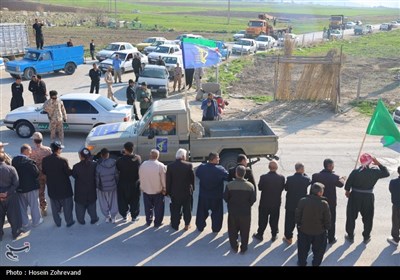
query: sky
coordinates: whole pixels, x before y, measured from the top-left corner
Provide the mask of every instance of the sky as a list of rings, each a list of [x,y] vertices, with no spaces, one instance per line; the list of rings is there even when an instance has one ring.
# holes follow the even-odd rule
[[[367,6],[371,7],[376,6],[383,6],[396,8],[400,8],[400,0],[350,0],[350,2],[351,2]]]

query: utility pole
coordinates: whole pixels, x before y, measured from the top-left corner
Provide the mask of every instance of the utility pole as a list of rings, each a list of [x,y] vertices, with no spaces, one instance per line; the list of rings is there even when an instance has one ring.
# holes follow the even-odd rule
[[[227,25],[231,24],[230,23],[230,15],[231,17],[230,12],[230,0],[228,0],[228,16]]]

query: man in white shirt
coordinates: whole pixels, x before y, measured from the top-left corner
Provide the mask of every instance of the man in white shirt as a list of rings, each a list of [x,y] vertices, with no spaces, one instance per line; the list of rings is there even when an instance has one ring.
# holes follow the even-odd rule
[[[150,152],[150,156],[149,160],[143,162],[140,167],[139,171],[140,187],[143,192],[144,207],[145,211],[147,225],[150,226],[153,221],[153,215],[154,217],[154,227],[158,228],[162,225],[162,221],[164,216],[164,197],[166,193],[166,166],[158,160],[159,156],[159,151],[153,148]]]

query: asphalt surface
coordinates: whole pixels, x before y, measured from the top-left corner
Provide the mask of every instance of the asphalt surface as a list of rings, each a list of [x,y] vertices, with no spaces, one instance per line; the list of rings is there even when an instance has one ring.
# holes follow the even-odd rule
[[[278,241],[270,242],[270,228],[265,231],[264,241],[260,243],[250,238],[249,250],[243,255],[231,253],[228,240],[226,204],[225,209],[223,228],[218,234],[212,233],[209,218],[205,230],[201,233],[197,231],[194,225],[199,191],[195,191],[192,227],[189,231],[183,231],[183,221],[178,232],[170,229],[169,199],[166,198],[164,225],[160,228],[146,227],[142,199],[141,206],[140,220],[134,223],[118,221],[116,225],[105,223],[104,218],[98,209],[100,220],[96,225],[90,225],[88,216],[86,216],[86,225],[76,224],[70,228],[66,227],[64,221],[60,228],[55,226],[50,211],[43,224],[22,235],[15,242],[11,238],[11,231],[7,222],[4,227],[5,234],[0,245],[0,266],[173,266],[295,266],[297,261],[297,245],[295,241],[290,247],[282,242],[285,207],[281,206]],[[354,166],[363,135],[368,123],[367,119],[354,120],[342,115],[336,116],[328,112],[323,115],[301,118],[283,127],[272,127],[279,136],[279,172],[286,176],[294,174],[294,164],[299,161],[303,162],[309,175],[322,169],[322,161],[329,156],[335,161],[337,174],[348,176]],[[397,177],[396,170],[399,163],[400,145],[395,145],[390,148],[383,148],[379,137],[368,136],[363,150],[377,156],[380,161],[390,169],[391,177],[380,180],[375,188],[375,216],[371,242],[366,246],[362,241],[362,227],[361,216],[357,220],[354,243],[350,244],[344,240],[345,212],[347,200],[342,189],[338,190],[337,224],[337,243],[327,249],[322,266],[400,266],[400,250],[387,243],[386,238],[390,235],[391,223],[391,205],[388,187],[389,179]],[[91,66],[89,60],[87,65],[79,66],[75,74],[69,77],[63,73],[43,75],[48,90],[55,89],[60,93],[79,92],[85,93],[89,91],[90,80],[87,74]],[[84,143],[86,134],[66,134],[63,154],[69,161],[70,166],[78,162],[78,150]],[[12,79],[3,69],[0,73],[0,120],[9,112]],[[5,150],[12,155],[17,155],[22,144],[33,140],[19,138],[14,132],[1,125],[0,130],[0,141],[10,143]],[[29,241],[30,251],[18,253],[18,262],[6,258],[7,246],[20,247]],[[134,75],[129,73],[122,76],[124,83],[116,86],[116,97],[120,103],[125,103],[126,81]],[[254,165],[253,169],[257,183],[260,175],[266,172],[268,161],[264,159]],[[252,208],[251,234],[257,230],[258,200]],[[33,104],[31,93],[27,91],[28,81],[24,81],[25,95],[25,104]],[[100,93],[106,96],[106,87],[102,81]],[[49,134],[45,133],[44,143],[48,145],[50,141]],[[282,193],[282,206],[285,202],[285,193]],[[308,262],[311,263],[311,252]]]

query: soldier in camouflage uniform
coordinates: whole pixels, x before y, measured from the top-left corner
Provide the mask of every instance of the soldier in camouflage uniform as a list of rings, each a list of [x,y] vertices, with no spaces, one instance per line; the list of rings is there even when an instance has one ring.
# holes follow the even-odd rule
[[[50,147],[42,145],[43,139],[43,135],[39,132],[35,132],[32,137],[32,138],[34,142],[34,147],[32,147],[32,152],[30,156],[30,158],[34,160],[36,163],[38,167],[40,172],[39,175],[39,197],[40,205],[42,216],[47,216],[47,202],[45,198],[46,175],[43,174],[42,169],[42,162],[43,158],[48,156],[52,154]]]
[[[57,133],[61,143],[64,144],[64,139],[63,122],[67,122],[67,115],[64,106],[63,102],[57,98],[58,93],[54,90],[49,92],[51,98],[44,103],[43,108],[48,114],[50,124],[51,140],[54,143],[56,134]]]
[[[10,143],[6,143],[0,142],[0,152],[2,152],[3,153],[5,157],[5,161],[4,161],[7,165],[11,165],[11,161],[12,161],[11,157],[4,151],[4,146],[8,145]]]

